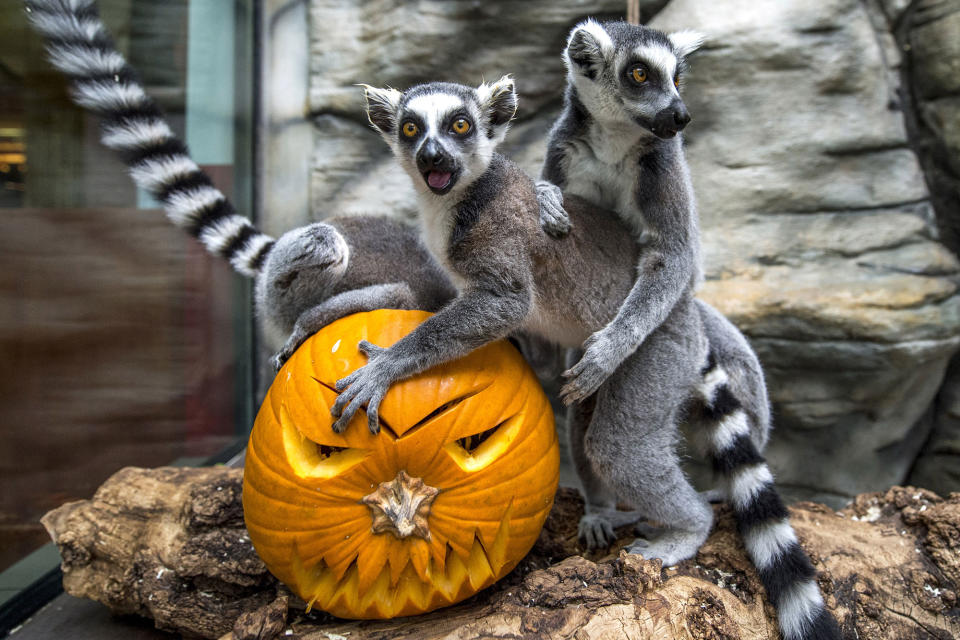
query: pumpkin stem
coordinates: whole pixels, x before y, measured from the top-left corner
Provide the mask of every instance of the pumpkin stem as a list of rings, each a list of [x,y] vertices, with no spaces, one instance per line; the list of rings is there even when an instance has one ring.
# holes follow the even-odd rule
[[[370,508],[373,521],[371,530],[375,533],[389,532],[401,539],[410,536],[417,536],[429,541],[431,539],[428,521],[431,506],[440,489],[426,485],[422,479],[412,477],[402,469],[393,480],[380,483],[375,491],[362,498],[362,502]]]

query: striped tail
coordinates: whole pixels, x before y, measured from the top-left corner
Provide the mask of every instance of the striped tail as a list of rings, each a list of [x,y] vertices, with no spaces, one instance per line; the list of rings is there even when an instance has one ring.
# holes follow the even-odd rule
[[[273,238],[258,231],[247,218],[237,214],[233,206],[189,156],[186,145],[173,134],[155,101],[147,95],[134,70],[117,50],[99,15],[95,0],[27,0],[25,4],[30,22],[45,38],[51,63],[71,80],[74,102],[102,117],[102,143],[118,152],[128,166],[134,182],[163,204],[166,214],[173,223],[201,241],[208,251],[226,258],[239,273],[252,277],[258,274],[274,242]]]
[[[702,370],[704,381],[699,391],[702,397],[708,455],[721,479],[734,512],[740,535],[778,616],[779,626],[784,640],[833,640],[841,637],[837,623],[825,607],[816,579],[816,571],[800,545],[789,521],[787,509],[775,488],[772,474],[750,437],[749,419],[740,402],[731,391],[726,373],[711,352],[707,365]]]

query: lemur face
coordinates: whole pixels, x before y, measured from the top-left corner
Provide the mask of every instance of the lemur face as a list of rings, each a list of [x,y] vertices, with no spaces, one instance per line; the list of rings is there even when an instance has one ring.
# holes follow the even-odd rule
[[[570,80],[576,88],[579,98],[590,114],[602,124],[620,126],[632,124],[661,138],[671,138],[683,129],[691,119],[679,92],[686,67],[685,58],[702,44],[703,36],[693,31],[681,31],[668,35],[650,28],[619,22],[601,24],[588,19],[571,32],[564,56]]]
[[[389,144],[401,165],[411,177],[418,190],[441,196],[457,191],[471,183],[485,171],[495,148],[504,137],[517,107],[517,99],[512,79],[506,76],[494,83],[481,85],[476,89],[462,85],[438,82],[418,85],[402,93],[392,89],[376,89],[365,85],[369,121]]]

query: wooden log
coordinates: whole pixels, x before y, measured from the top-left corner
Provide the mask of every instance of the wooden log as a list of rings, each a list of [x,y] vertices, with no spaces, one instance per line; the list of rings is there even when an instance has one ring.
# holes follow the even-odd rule
[[[777,637],[775,618],[726,507],[718,507],[716,528],[695,558],[670,568],[614,549],[604,554],[583,554],[576,542],[577,523],[583,502],[575,490],[561,489],[538,543],[520,565],[501,582],[457,606],[422,616],[385,621],[342,621],[321,613],[304,614],[304,604],[278,585],[258,559],[243,528],[240,499],[241,471],[230,469],[125,469],[117,473],[88,501],[70,503],[48,514],[43,521],[61,550],[66,591],[102,602],[117,612],[151,617],[158,627],[197,637],[236,640],[271,640],[277,637],[311,640],[347,639],[546,638],[764,639]],[[886,492],[861,495],[840,513],[811,502],[792,506],[791,517],[801,542],[817,567],[826,601],[848,638],[960,638],[960,493],[944,499],[922,489],[895,487]],[[622,544],[633,538],[625,528]]]

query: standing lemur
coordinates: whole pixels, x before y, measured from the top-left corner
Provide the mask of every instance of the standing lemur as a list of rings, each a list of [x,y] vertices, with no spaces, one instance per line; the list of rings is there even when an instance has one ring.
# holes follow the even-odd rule
[[[565,196],[575,195],[615,212],[632,230],[640,250],[635,282],[613,320],[586,340],[581,359],[563,374],[569,379],[562,392],[567,401],[587,400],[602,384],[636,350],[643,351],[662,325],[684,308],[701,275],[699,234],[693,191],[679,133],[692,120],[679,94],[688,55],[701,46],[703,37],[689,30],[670,34],[622,22],[600,24],[589,19],[571,31],[564,57],[568,72],[563,112],[551,131],[542,178],[560,187]],[[835,621],[824,609],[813,567],[800,548],[755,439],[750,438],[752,420],[768,417],[767,399],[758,362],[741,334],[731,326],[732,331],[709,335],[710,353],[693,401],[687,408],[688,419],[703,426],[693,431],[724,482],[748,550],[776,607],[785,638],[839,638]],[[587,504],[606,507],[622,489],[616,470],[620,443],[600,444],[598,430],[608,428],[601,416],[591,414],[592,400],[571,410],[571,450],[586,489],[607,488],[587,496]],[[580,530],[596,540],[597,518],[588,513]],[[726,320],[712,309],[703,319],[705,327]],[[631,547],[645,554],[658,546],[656,539]],[[570,228],[561,215],[552,230],[562,234]],[[755,385],[752,393],[742,393],[744,382]],[[732,350],[749,357],[724,357]],[[641,385],[641,394],[654,391]]]
[[[457,293],[411,227],[388,217],[342,217],[294,229],[275,239],[257,230],[240,214],[189,156],[186,147],[172,132],[153,99],[146,94],[135,73],[116,48],[98,14],[95,0],[30,0],[25,3],[30,21],[45,38],[52,63],[71,79],[74,101],[102,117],[102,143],[121,154],[135,182],[162,203],[170,221],[200,240],[210,252],[226,258],[238,273],[255,278],[256,307],[271,332],[287,339],[273,360],[277,369],[306,338],[321,327],[348,314],[380,308],[438,310]]]

